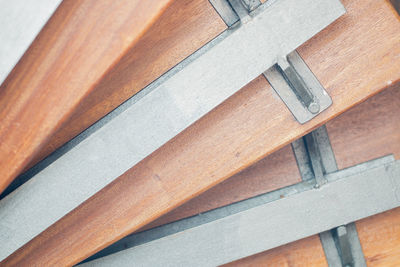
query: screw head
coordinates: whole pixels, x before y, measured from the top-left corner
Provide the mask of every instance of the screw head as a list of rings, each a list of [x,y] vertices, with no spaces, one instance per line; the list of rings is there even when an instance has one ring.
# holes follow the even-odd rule
[[[319,103],[313,102],[309,104],[308,109],[311,113],[315,114],[319,112],[320,110],[320,105],[318,104]]]

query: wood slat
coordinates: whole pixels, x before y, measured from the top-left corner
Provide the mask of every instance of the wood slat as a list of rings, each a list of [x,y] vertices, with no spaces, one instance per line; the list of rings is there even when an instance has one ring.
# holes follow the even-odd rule
[[[368,266],[400,266],[400,207],[381,214],[373,216],[357,222],[356,225],[359,237],[366,260]]]
[[[139,163],[113,182],[6,259],[2,264],[23,266],[32,264],[45,265],[63,264],[67,265],[76,263],[126,235],[136,230],[250,165],[343,112],[347,109],[386,88],[389,81],[395,82],[399,79],[400,21],[394,15],[393,7],[386,1],[370,0],[366,1],[347,0],[343,1],[348,13],[298,50],[333,98],[333,106],[308,123],[303,125],[297,123],[263,77],[258,78],[161,148]]]
[[[390,154],[394,154],[395,158],[400,160],[400,84],[396,84],[381,93],[338,117],[327,124],[327,128],[338,166],[341,169],[370,160]]]
[[[315,235],[292,243],[269,250],[261,253],[238,260],[221,266],[227,267],[264,266],[288,266],[292,267],[301,266],[312,266],[317,267],[328,266],[319,236]]]
[[[185,218],[236,202],[300,182],[301,178],[291,146],[286,146],[263,159],[207,191],[146,226],[142,230],[148,229]]]
[[[1,120],[0,129],[0,193],[27,164],[49,138],[67,119],[85,96],[90,93],[99,82],[129,50],[164,10],[171,0],[153,1],[101,1],[91,0],[85,1],[65,0],[59,7],[16,66],[0,87],[0,116]]]

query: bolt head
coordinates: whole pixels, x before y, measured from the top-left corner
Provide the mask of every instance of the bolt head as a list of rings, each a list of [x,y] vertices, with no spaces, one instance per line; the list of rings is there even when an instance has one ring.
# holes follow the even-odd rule
[[[316,114],[320,111],[320,105],[318,103],[314,102],[312,102],[308,107],[308,109],[311,113]]]

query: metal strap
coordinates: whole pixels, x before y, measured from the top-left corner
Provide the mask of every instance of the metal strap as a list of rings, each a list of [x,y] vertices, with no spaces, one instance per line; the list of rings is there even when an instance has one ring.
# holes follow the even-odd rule
[[[299,123],[304,123],[310,120],[326,109],[332,104],[332,100],[323,87],[296,51],[295,51],[286,56],[279,59],[277,64],[264,72],[264,75],[285,104]]]
[[[325,252],[328,263],[330,267],[342,266],[351,266],[364,267],[366,264],[354,222],[346,226],[340,226],[337,228],[320,234],[320,238]],[[306,149],[308,153],[309,160],[304,160],[304,149],[298,145],[293,147],[301,152],[294,150],[296,158],[299,156],[303,165],[308,162],[314,174],[317,188],[327,183],[326,175],[338,171],[338,170],[335,158],[329,139],[326,127],[322,126],[304,137],[303,139],[306,145]],[[299,166],[300,172],[305,171],[308,175],[308,169],[300,165]]]

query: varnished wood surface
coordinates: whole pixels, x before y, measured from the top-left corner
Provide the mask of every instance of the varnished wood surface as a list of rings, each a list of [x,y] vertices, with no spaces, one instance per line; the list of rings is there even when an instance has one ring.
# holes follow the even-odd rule
[[[19,62],[0,87],[0,189],[0,193],[29,162],[34,155],[66,120],[84,97],[91,92],[97,83],[136,42],[165,9],[171,0],[153,1],[101,1],[91,0],[85,1],[65,0],[59,7]]]
[[[327,129],[339,169],[341,169],[370,160],[390,154],[394,154],[396,159],[400,159],[400,83],[392,86],[376,96],[369,99],[365,102],[341,115],[327,124]]]
[[[382,266],[400,266],[400,207],[387,212],[367,218],[357,222],[356,225],[360,241],[367,264],[369,267]]]
[[[74,264],[128,234],[136,230],[250,165],[324,123],[347,109],[386,88],[389,81],[396,82],[399,78],[400,23],[389,2],[372,0],[367,1],[345,0],[347,14],[299,49],[300,53],[333,98],[333,106],[305,125],[299,125],[262,76],[258,78],[161,148],[135,166],[80,206],[57,222],[5,260],[2,264],[23,266],[34,263],[39,265]]]
[[[165,11],[140,39],[137,44],[120,58],[118,64],[107,72],[98,84],[93,88],[92,93],[85,98],[74,111],[72,117],[57,131],[29,164],[31,166],[74,137],[122,103],[178,63],[204,45],[226,29],[225,24],[207,0],[173,0],[171,4]]]
[[[300,175],[294,155],[291,146],[288,145],[263,159],[207,191],[160,218],[148,225],[142,230],[151,228],[201,213],[255,196],[297,183],[301,181]]]
[[[315,235],[301,240],[254,255],[223,265],[225,267],[266,266],[277,267],[288,266],[286,267],[307,266],[312,266],[317,267],[328,266],[319,236]]]

